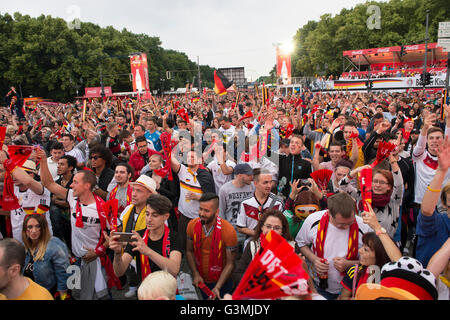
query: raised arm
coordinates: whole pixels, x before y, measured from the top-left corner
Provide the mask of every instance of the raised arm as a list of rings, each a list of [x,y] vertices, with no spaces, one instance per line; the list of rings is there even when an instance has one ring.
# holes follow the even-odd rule
[[[444,271],[447,266],[450,259],[450,237],[443,245],[432,257],[429,262],[427,266],[427,270],[429,270],[434,275],[436,279],[438,279],[441,273]]]
[[[65,188],[55,182],[49,170],[45,151],[37,147],[36,152],[37,159],[40,159],[40,174],[42,185],[50,191],[50,192],[63,199],[67,198],[68,189]]]
[[[446,136],[442,145],[438,150],[438,167],[436,171],[435,175],[433,179],[430,183],[425,191],[423,199],[421,206],[421,213],[426,216],[430,216],[433,215],[436,206],[439,200],[441,188],[447,173],[450,166],[450,145],[448,136]]]
[[[12,175],[14,179],[21,183],[32,190],[35,194],[42,195],[44,191],[42,184],[35,180],[22,169],[18,167],[12,171]],[[7,156],[5,152],[1,150],[0,155],[0,162],[3,166],[3,163],[7,160]]]
[[[387,233],[379,233],[378,236],[383,245],[384,248],[391,261],[395,261],[399,260],[402,256],[401,252],[397,246]],[[381,227],[378,221],[377,217],[370,204],[370,203],[366,202],[370,212],[362,212],[363,222],[373,229],[377,233],[381,231]]]

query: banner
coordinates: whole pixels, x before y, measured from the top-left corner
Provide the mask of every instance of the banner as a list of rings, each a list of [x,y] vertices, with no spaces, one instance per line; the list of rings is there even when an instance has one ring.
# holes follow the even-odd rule
[[[282,79],[282,84],[291,84],[291,57],[289,53],[283,53],[278,47],[277,50],[277,77]]]
[[[136,92],[150,91],[149,83],[148,70],[148,66],[147,57],[145,53],[139,53],[141,54],[130,55],[130,62],[131,70],[133,81],[133,91]]]
[[[92,98],[101,97],[102,90],[101,87],[86,87],[85,90],[85,94],[84,98]],[[105,85],[104,90],[105,97],[109,97],[113,95],[112,93],[112,89],[110,86],[106,87]]]

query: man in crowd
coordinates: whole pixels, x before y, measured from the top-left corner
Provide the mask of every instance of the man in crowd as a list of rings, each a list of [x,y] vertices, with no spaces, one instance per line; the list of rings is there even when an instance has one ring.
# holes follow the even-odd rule
[[[341,291],[341,281],[347,270],[358,262],[358,251],[362,244],[362,234],[372,230],[362,222],[362,218],[356,215],[355,200],[346,193],[339,193],[328,198],[328,210],[315,212],[307,217],[295,239],[299,247],[301,252],[312,266],[314,281],[318,293],[328,299],[336,299],[339,295]],[[351,237],[352,241],[348,241]]]
[[[157,129],[157,121],[155,118],[151,118],[147,121],[146,125],[147,129],[145,133],[145,137],[153,143],[154,147],[155,150],[159,152],[162,148],[162,146],[160,138],[161,133]]]
[[[120,215],[127,206],[131,204],[132,198],[132,189],[130,181],[133,175],[133,168],[127,163],[118,163],[115,169],[114,181],[112,181],[108,187],[108,191],[110,189],[112,184],[114,184],[111,190],[108,194],[107,200],[116,199],[118,200],[118,215]]]
[[[94,189],[94,193],[99,196],[104,200],[106,200],[108,191],[108,187],[114,177],[114,171],[111,167],[113,159],[111,151],[106,146],[99,144],[95,144],[90,150],[90,157],[91,165],[97,179],[97,183]]]
[[[47,158],[48,166],[54,180],[56,180],[58,176],[58,172],[57,174],[59,159],[65,154],[64,150],[64,146],[59,142],[53,142],[50,148],[50,157]]]
[[[0,241],[0,300],[2,300],[2,295],[8,300],[53,300],[52,296],[48,290],[34,282],[32,279],[23,276],[22,270],[24,269],[26,255],[24,246],[21,243],[14,239],[5,239]]]
[[[187,151],[187,166],[178,162],[174,153],[172,153],[171,162],[171,168],[178,176],[180,183],[180,196],[178,204],[178,209],[181,214],[178,223],[178,231],[180,235],[182,248],[185,248],[186,242],[186,229],[189,222],[190,221],[198,216],[198,212],[200,205],[199,201],[203,193],[210,192],[215,194],[215,187],[213,178],[210,172],[202,166],[200,166],[200,156],[193,150]]]
[[[59,197],[66,199],[70,206],[71,218],[72,240],[72,252],[77,259],[81,259],[81,277],[80,300],[110,299],[110,293],[109,289],[113,286],[121,287],[120,281],[115,275],[111,267],[111,261],[106,253],[107,243],[102,232],[107,231],[108,226],[106,214],[103,209],[104,200],[100,197],[92,192],[97,183],[97,179],[94,173],[88,170],[81,170],[74,177],[69,189],[65,188],[53,181],[47,165],[44,151],[38,148],[37,156],[40,160],[42,185]],[[106,274],[106,278],[104,277],[103,269]]]
[[[156,184],[152,178],[142,175],[133,183],[129,183],[132,189],[131,196],[131,203],[125,207],[119,216],[120,225],[123,232],[140,231],[146,229],[146,208],[147,200],[152,194],[156,194]],[[124,295],[127,297],[131,297],[136,295],[139,280],[136,273],[135,266],[130,266],[127,274],[129,281],[129,291]],[[121,166],[118,167],[120,171]]]
[[[178,237],[176,232],[169,229],[165,223],[169,217],[172,204],[169,199],[164,196],[156,194],[153,194],[146,199],[144,204],[145,214],[145,228],[138,231],[133,230],[132,241],[128,242],[124,250],[122,243],[119,240],[119,236],[112,233],[110,237],[105,233],[105,238],[109,240],[111,249],[115,252],[114,261],[114,271],[117,276],[122,276],[127,270],[132,260],[136,259],[137,272],[140,284],[150,273],[160,270],[165,270],[175,277],[179,273],[182,255],[179,245]]]
[[[150,156],[154,154],[158,154],[158,152],[149,148],[147,143],[147,139],[143,136],[136,137],[136,145],[137,149],[130,157],[129,164],[133,167],[134,171],[134,175],[133,180],[136,180],[140,175],[142,168],[149,163]]]
[[[200,206],[198,213],[199,217],[190,221],[187,228],[187,242],[186,257],[193,276],[193,284],[201,288],[202,283],[207,286],[217,298],[221,298],[226,294],[232,292],[232,283],[231,276],[234,266],[235,252],[237,248],[237,239],[236,232],[229,222],[219,217],[219,197],[213,193],[204,193],[199,200]],[[202,291],[203,300],[207,298],[205,293]]]
[[[283,196],[287,198],[290,192],[290,182],[297,179],[305,179],[309,178],[312,171],[311,167],[311,163],[304,159],[301,154],[303,145],[303,140],[301,136],[295,134],[291,136],[289,147],[289,152],[291,153],[287,156],[280,156],[279,161],[279,180],[278,187]]]
[[[54,235],[66,243],[67,247],[71,250],[71,237],[70,214],[70,209],[66,199],[62,199],[53,194],[51,200],[50,214]],[[65,155],[59,160],[57,173],[59,177],[55,182],[65,188],[69,188],[73,181],[74,171],[78,162],[76,160],[73,156]]]
[[[77,148],[75,148],[75,139],[72,135],[67,133],[63,133],[61,136],[61,142],[63,145],[65,154],[70,155],[77,159],[77,168],[79,168],[83,167],[86,161],[84,157],[82,152]]]
[[[246,240],[244,245],[244,249],[249,239],[255,235],[255,228],[259,220],[260,215],[263,214],[265,209],[271,208],[278,210],[283,211],[283,201],[271,192],[272,186],[272,176],[270,172],[264,169],[256,169],[254,172],[254,179],[255,191],[252,197],[245,199],[247,200],[242,201],[236,223],[238,231],[246,236]]]
[[[21,166],[12,171],[12,175],[14,182],[14,193],[18,200],[20,206],[18,209],[10,211],[10,215],[13,237],[20,242],[23,243],[22,236],[22,228],[25,215],[35,213],[44,214],[48,223],[50,233],[53,234],[51,221],[49,212],[51,199],[49,190],[43,187],[42,184],[35,179],[37,175],[36,165],[34,161],[28,160]],[[5,152],[0,152],[0,163],[3,164],[7,158]],[[43,160],[47,165],[47,158],[45,152],[43,152]]]
[[[235,229],[237,232],[237,227],[236,225],[241,203],[244,200],[253,196],[255,189],[253,182],[253,170],[247,162],[242,164],[237,164],[234,169],[234,179],[224,184],[219,191],[219,213],[220,217],[228,221]],[[238,231],[237,235],[239,244],[242,247],[246,236]],[[244,249],[240,248],[240,253]]]

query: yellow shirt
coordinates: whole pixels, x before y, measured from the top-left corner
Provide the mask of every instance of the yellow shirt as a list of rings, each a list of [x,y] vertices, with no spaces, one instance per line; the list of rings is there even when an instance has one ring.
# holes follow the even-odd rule
[[[50,293],[47,289],[39,285],[30,279],[26,277],[25,278],[28,282],[29,280],[29,285],[25,291],[19,296],[14,299],[9,299],[12,300],[54,300],[53,296]]]

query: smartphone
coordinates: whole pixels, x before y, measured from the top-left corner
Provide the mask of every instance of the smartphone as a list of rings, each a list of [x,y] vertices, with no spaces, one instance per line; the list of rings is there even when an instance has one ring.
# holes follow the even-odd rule
[[[126,243],[132,242],[137,240],[133,239],[132,240],[132,236],[134,235],[134,233],[128,232],[114,232],[114,236],[119,235],[119,238],[116,240],[119,242],[128,242]]]

